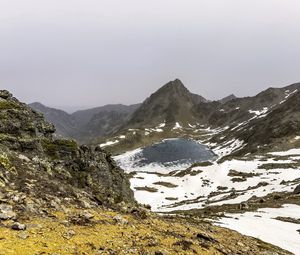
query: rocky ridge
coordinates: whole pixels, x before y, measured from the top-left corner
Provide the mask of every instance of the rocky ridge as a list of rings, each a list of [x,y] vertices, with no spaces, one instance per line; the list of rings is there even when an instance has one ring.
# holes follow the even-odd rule
[[[70,204],[89,207],[99,205],[114,206],[121,202],[134,203],[133,195],[126,177],[122,170],[118,168],[108,154],[99,147],[87,146],[79,146],[74,140],[56,139],[53,135],[55,130],[53,125],[44,121],[43,116],[17,100],[8,91],[0,91],[0,170],[0,193],[2,201],[16,201],[14,206],[21,210],[39,213],[43,207],[59,207]]]

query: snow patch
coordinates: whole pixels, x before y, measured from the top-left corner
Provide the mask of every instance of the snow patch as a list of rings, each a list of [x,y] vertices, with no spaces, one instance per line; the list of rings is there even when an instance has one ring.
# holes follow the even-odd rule
[[[99,145],[101,148],[113,145],[119,143],[119,140],[114,140],[116,141],[109,141],[105,143]]]
[[[175,127],[174,125],[173,130],[180,129],[183,127],[177,122],[176,121]]]
[[[292,223],[280,221],[275,219],[277,217],[289,217],[297,219],[300,217],[300,206],[291,204],[287,204],[280,208],[270,208],[260,209],[256,212],[247,212],[243,214],[225,214],[226,218],[222,218],[214,225],[217,225],[231,229],[239,232],[244,235],[251,236],[280,247],[293,253],[297,255],[300,255],[300,237],[297,231],[300,229],[300,225]]]
[[[287,151],[281,151],[268,153],[268,154],[276,156],[289,156],[296,155],[300,155],[300,148],[295,149],[297,148],[293,149],[291,149]]]

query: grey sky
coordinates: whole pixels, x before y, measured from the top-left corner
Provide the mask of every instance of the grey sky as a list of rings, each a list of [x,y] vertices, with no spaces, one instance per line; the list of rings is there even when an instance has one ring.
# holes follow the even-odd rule
[[[113,103],[133,103],[141,101],[160,86],[175,78],[180,78],[192,92],[200,94],[209,99],[215,99],[234,93],[239,96],[252,95],[270,86],[283,86],[300,80],[300,0],[133,0],[0,0],[0,87],[8,89],[25,102],[40,101],[51,106],[80,106],[87,107]]]

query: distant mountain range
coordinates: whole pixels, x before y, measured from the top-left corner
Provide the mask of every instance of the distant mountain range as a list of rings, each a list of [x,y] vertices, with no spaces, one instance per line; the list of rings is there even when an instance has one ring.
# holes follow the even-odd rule
[[[282,132],[274,133],[273,126],[280,130],[288,130],[287,133],[293,130],[297,133],[298,123],[298,113],[300,110],[294,102],[300,95],[300,83],[293,84],[289,86],[281,88],[270,88],[252,97],[238,98],[233,94],[218,101],[210,101],[199,95],[191,93],[183,84],[179,79],[167,83],[149,97],[141,104],[137,104],[128,106],[124,105],[108,105],[101,107],[80,111],[70,114],[63,111],[47,107],[39,103],[29,104],[33,109],[44,114],[46,119],[54,124],[57,130],[57,134],[66,137],[75,139],[83,143],[90,142],[100,142],[108,138],[116,138],[121,135],[128,134],[128,130],[136,129],[140,131],[138,141],[144,140],[143,135],[148,137],[149,129],[156,130],[161,138],[165,137],[180,136],[184,132],[178,132],[178,128],[187,128],[203,126],[215,129],[227,127],[226,131],[222,132],[222,137],[226,136],[229,139],[238,138],[251,141],[258,146],[258,142],[253,138],[259,135],[250,131],[253,130],[262,129],[260,134],[267,133],[258,140],[266,140],[268,136],[270,142],[272,133],[275,137]],[[137,139],[130,136],[130,141],[123,140],[130,144],[134,144]],[[211,139],[220,142],[217,134]],[[267,129],[264,128],[266,121],[270,122]],[[267,132],[268,129],[272,129],[272,132]],[[277,117],[277,123],[274,122]],[[245,128],[243,132],[241,130]]]
[[[133,105],[128,106],[120,104],[112,105],[106,105],[102,107],[99,107],[86,110],[77,111],[72,114],[70,114],[64,111],[53,108],[47,107],[40,103],[36,102],[29,105],[31,108],[43,114],[44,114],[46,120],[54,124],[56,129],[56,134],[63,137],[76,139],[78,141],[82,143],[86,143],[92,138],[104,136],[111,134],[119,129],[123,123],[126,122],[129,117],[139,106],[139,104]]]

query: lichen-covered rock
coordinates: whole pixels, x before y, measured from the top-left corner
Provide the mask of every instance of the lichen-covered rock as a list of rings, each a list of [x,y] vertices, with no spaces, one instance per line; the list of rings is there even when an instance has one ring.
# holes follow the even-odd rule
[[[108,153],[97,147],[85,146],[79,146],[74,140],[58,139],[54,136],[55,129],[53,125],[46,122],[41,114],[36,112],[16,99],[8,91],[0,91],[0,192],[6,193],[12,190],[23,194],[27,198],[20,200],[12,200],[18,210],[40,213],[42,207],[60,208],[64,205],[76,205],[88,208],[99,204],[111,207],[122,201],[129,203],[135,203],[128,179],[124,172],[117,166]]]

